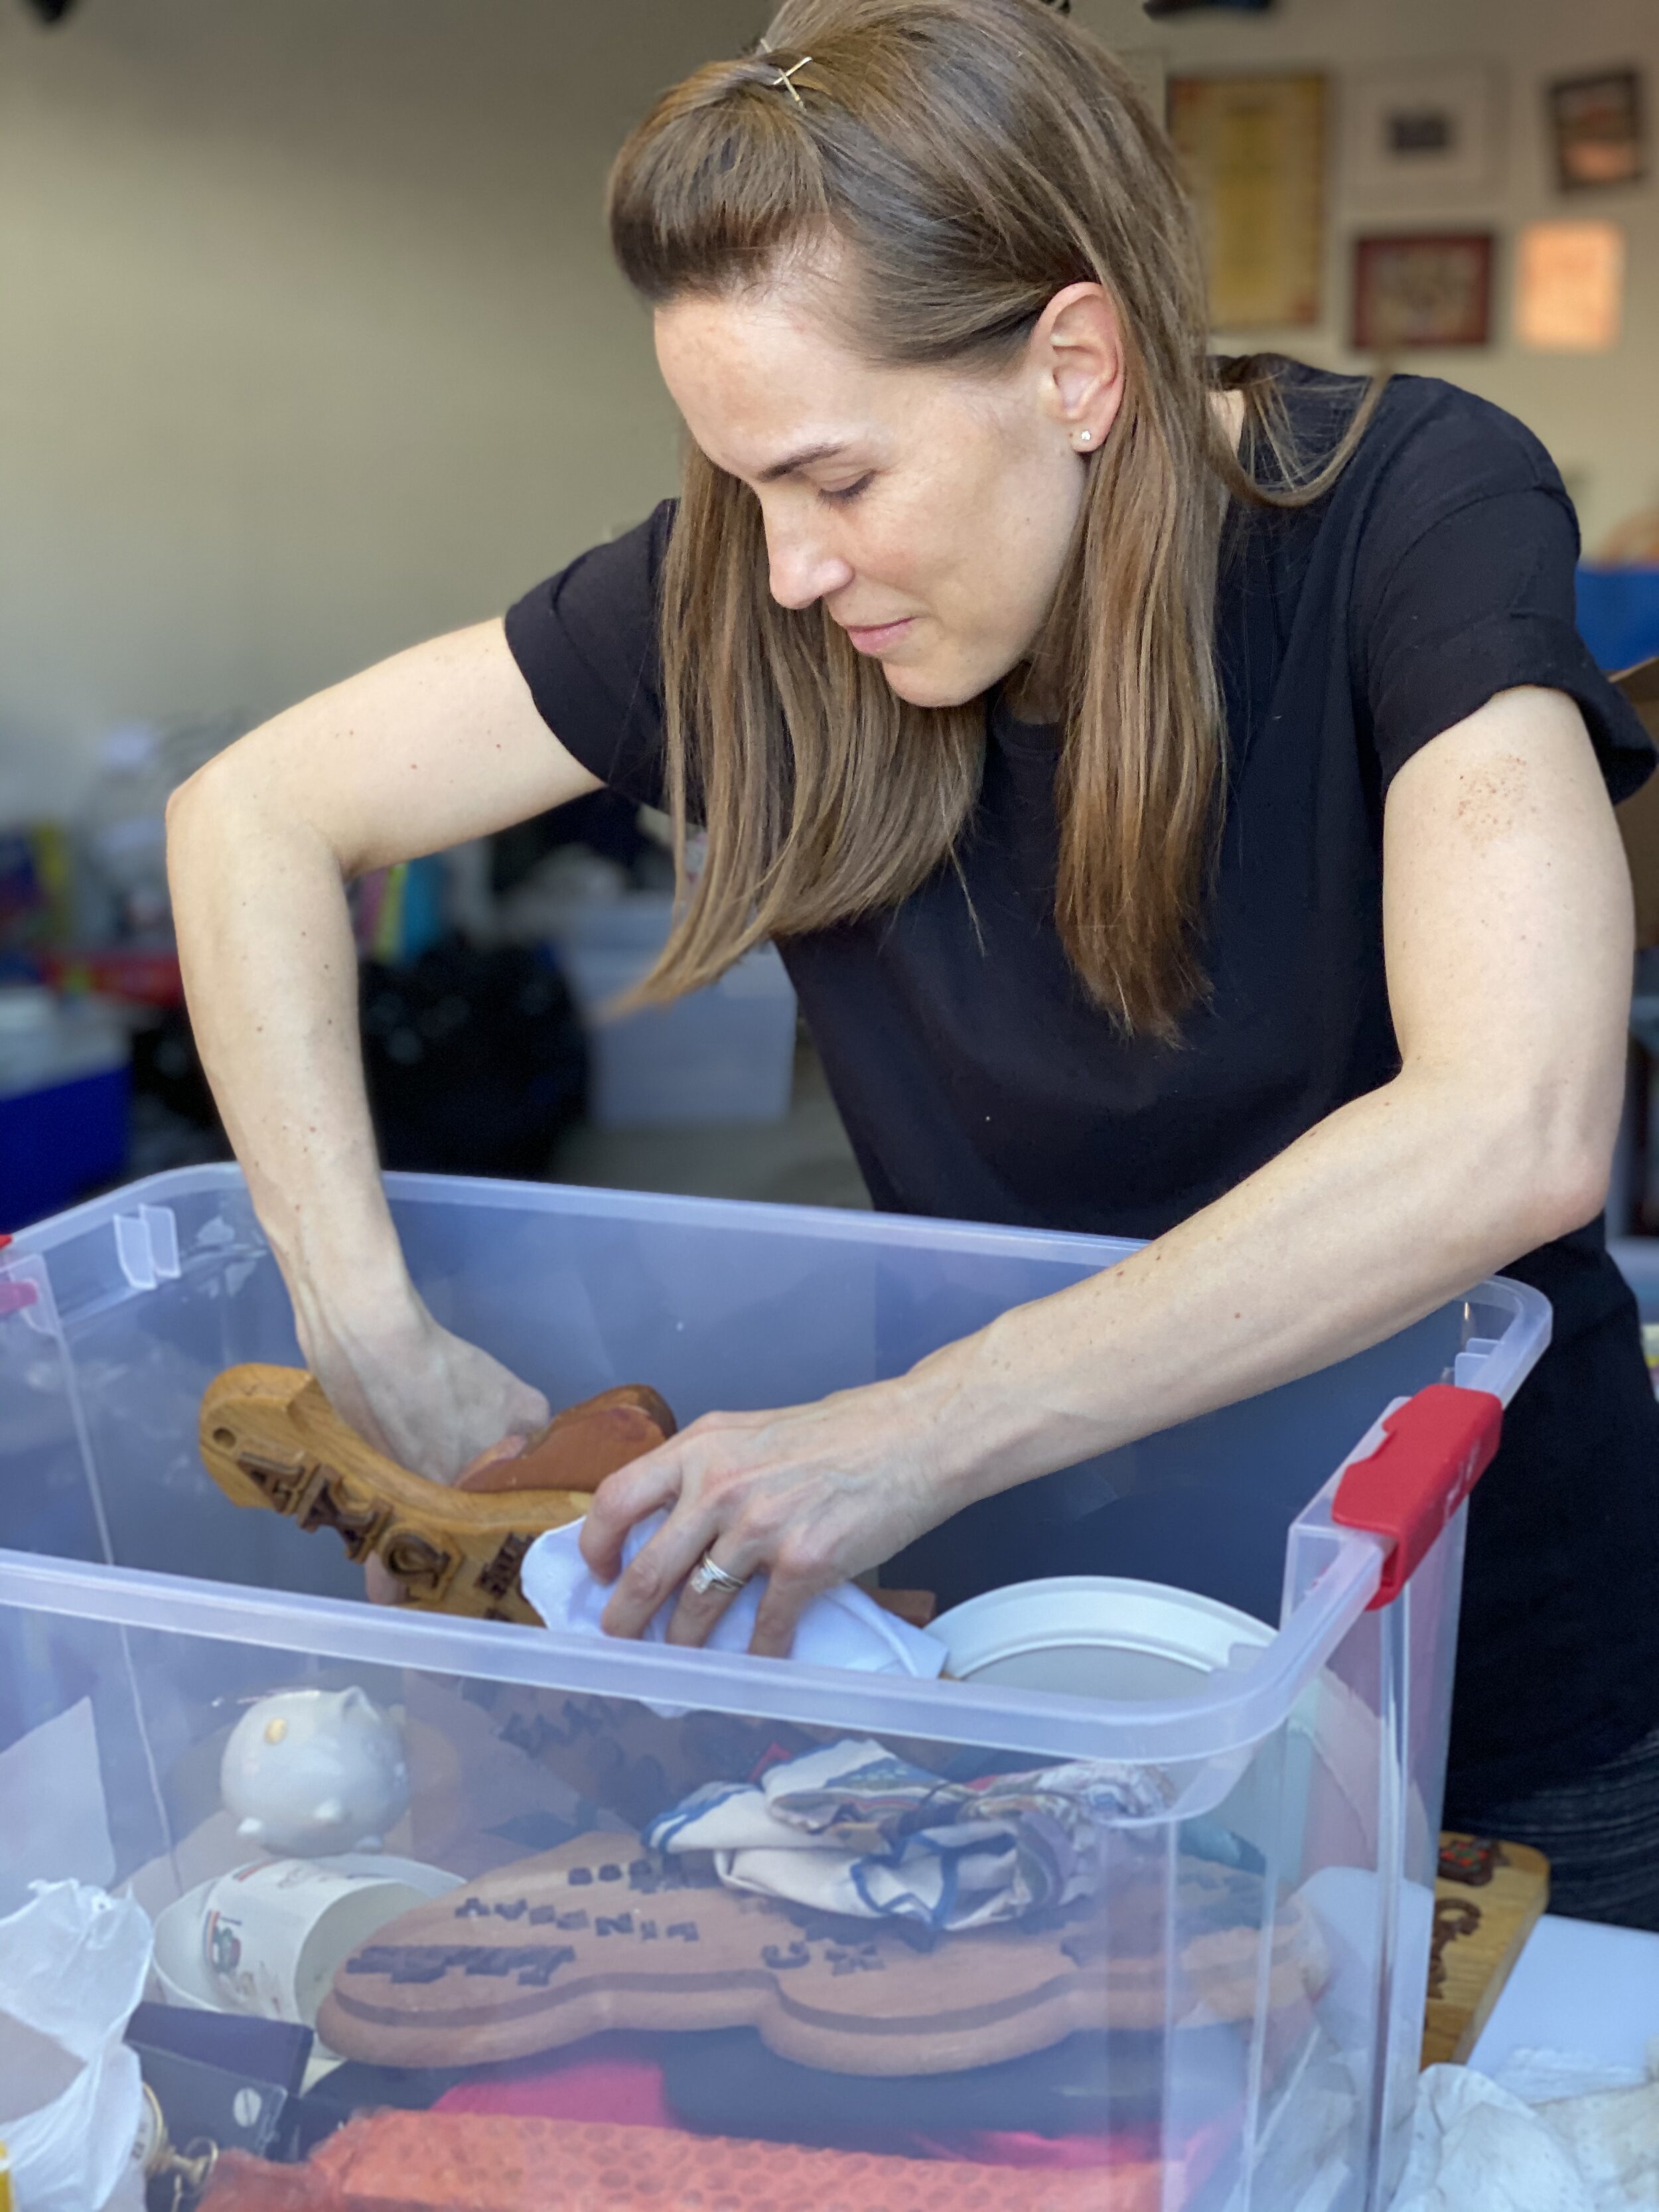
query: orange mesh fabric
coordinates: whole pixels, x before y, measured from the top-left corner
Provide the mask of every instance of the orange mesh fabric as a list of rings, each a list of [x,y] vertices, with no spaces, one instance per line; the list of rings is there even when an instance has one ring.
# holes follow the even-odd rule
[[[1028,2171],[801,2148],[599,2124],[449,2114],[386,2113],[352,2123],[315,2153],[313,2168],[337,2185],[339,2197],[323,2200],[324,2212],[1167,2212],[1164,2168],[1154,2161],[1079,2171]]]

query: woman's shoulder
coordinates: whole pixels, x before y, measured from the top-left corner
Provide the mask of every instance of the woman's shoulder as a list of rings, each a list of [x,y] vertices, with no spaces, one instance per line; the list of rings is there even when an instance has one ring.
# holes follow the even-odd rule
[[[667,498],[641,521],[612,535],[575,557],[543,587],[570,608],[648,602],[654,595],[674,524],[678,501]]]
[[[1541,441],[1522,422],[1491,400],[1442,378],[1399,372],[1384,384],[1368,428],[1332,493],[1334,504],[1420,504],[1427,519],[1489,496],[1530,490],[1566,500],[1559,471]],[[1266,368],[1295,447],[1312,460],[1330,451],[1364,400],[1370,380],[1276,356]]]
[[[624,690],[632,693],[641,659],[654,648],[656,610],[662,569],[678,502],[665,500],[641,522],[586,550],[526,594],[509,610],[507,619],[509,644],[533,659],[562,647],[581,653],[595,667],[610,670]]]
[[[507,641],[542,716],[568,750],[605,782],[656,801],[660,779],[663,719],[658,617],[661,569],[673,523],[676,502],[665,501],[639,525],[584,552],[512,605],[505,617]]]

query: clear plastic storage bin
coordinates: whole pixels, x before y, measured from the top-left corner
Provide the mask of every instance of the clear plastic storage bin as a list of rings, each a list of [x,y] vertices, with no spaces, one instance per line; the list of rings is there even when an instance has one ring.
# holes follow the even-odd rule
[[[199,1466],[196,1416],[204,1386],[232,1363],[298,1359],[286,1297],[236,1171],[210,1167],[160,1176],[27,1233],[0,1257],[0,1911],[40,1875],[130,1886],[158,1923],[158,1994],[176,2005],[228,2005],[225,1957],[204,1935],[207,1885],[260,1856],[221,1802],[223,1747],[250,1704],[294,1689],[362,1692],[400,1731],[410,1803],[384,1838],[388,1873],[441,1893],[352,1950],[334,1973],[320,2023],[348,2062],[301,2101],[315,2132],[356,2102],[488,2106],[507,2069],[528,2148],[583,2205],[717,2201],[720,2174],[781,2205],[1036,2207],[1052,2212],[1360,2212],[1385,2205],[1403,2157],[1421,2033],[1463,1533],[1457,1512],[1395,1602],[1373,1609],[1387,1546],[1332,1520],[1335,1479],[1400,1397],[1449,1380],[1509,1398],[1547,1340],[1547,1306],[1533,1291],[1494,1280],[1364,1356],[1020,1492],[1020,1511],[1062,1522],[1122,1513],[1124,1575],[1148,1565],[1137,1502],[1169,1500],[1188,1548],[1184,1582],[1209,1622],[1209,1659],[1125,1667],[1111,1698],[840,1672],[369,1608],[333,1538],[229,1505]],[[388,1181],[414,1275],[434,1312],[565,1403],[619,1381],[649,1380],[679,1413],[787,1403],[900,1371],[945,1340],[1110,1264],[1130,1248],[1097,1238],[630,1194],[400,1176]],[[790,1848],[714,1862],[647,1850],[643,1832],[699,1790],[757,1802],[777,1780]],[[460,2122],[405,2111],[392,2126],[411,2173],[440,2172]],[[1273,1591],[1254,1568],[1266,1522],[1283,1561]]]

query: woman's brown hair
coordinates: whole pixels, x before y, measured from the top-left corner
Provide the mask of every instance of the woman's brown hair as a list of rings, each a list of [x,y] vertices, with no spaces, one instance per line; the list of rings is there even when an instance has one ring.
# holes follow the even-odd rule
[[[740,293],[836,251],[839,334],[873,361],[994,372],[1013,362],[1052,296],[1075,282],[1098,282],[1116,304],[1126,350],[1124,398],[1092,476],[1033,674],[1064,730],[1056,796],[1060,830],[1055,922],[1082,987],[1127,1029],[1169,1037],[1204,983],[1196,939],[1223,783],[1223,734],[1212,638],[1218,551],[1228,495],[1261,498],[1217,419],[1200,249],[1172,151],[1127,70],[1103,46],[1036,0],[786,0],[756,55],[706,66],[663,97],[624,145],[611,176],[608,218],[620,267],[648,302]],[[640,995],[665,999],[706,983],[760,940],[817,930],[897,902],[954,856],[976,797],[984,742],[984,704],[927,709],[902,702],[819,605],[792,611],[771,599],[759,502],[688,443],[683,493],[663,576],[667,787],[683,896],[675,931]],[[1326,488],[1363,428],[1364,408],[1331,459],[1282,497],[1299,503]],[[1277,445],[1270,378],[1245,377],[1255,426]],[[706,831],[706,861],[693,884],[685,871],[687,820],[695,813]]]

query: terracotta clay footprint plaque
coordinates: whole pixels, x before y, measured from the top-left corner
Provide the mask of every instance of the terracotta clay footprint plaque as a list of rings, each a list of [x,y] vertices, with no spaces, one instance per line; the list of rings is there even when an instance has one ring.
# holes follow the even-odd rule
[[[1112,1893],[1107,1904],[1036,1933],[1012,1925],[939,1938],[931,1949],[917,1948],[889,1923],[816,1923],[797,1909],[688,1876],[684,1863],[653,1856],[626,1837],[595,1832],[491,1875],[394,1920],[343,1966],[319,2020],[323,2039],[347,2057],[402,2067],[461,2067],[522,2057],[611,2028],[700,2029],[754,2026],[773,2051],[799,2063],[848,2074],[898,2075],[952,2071],[1041,2051],[1075,2031],[1159,2028],[1170,2003],[1208,2022],[1248,2017],[1256,2000],[1261,1936],[1260,1882],[1200,1862],[1182,1863],[1177,1917],[1185,1939],[1180,1958],[1169,1961],[1161,1945],[1167,1889],[1156,1869]],[[1299,1909],[1285,1907],[1271,1931],[1270,2000],[1276,2008],[1299,2003],[1320,1974],[1314,1942]]]

